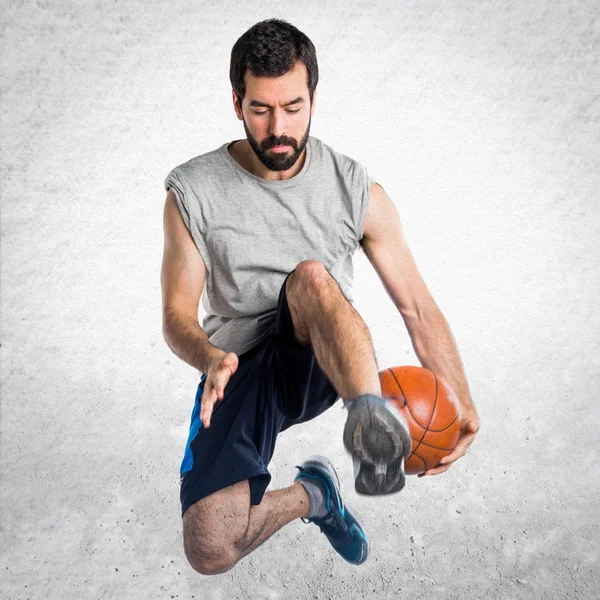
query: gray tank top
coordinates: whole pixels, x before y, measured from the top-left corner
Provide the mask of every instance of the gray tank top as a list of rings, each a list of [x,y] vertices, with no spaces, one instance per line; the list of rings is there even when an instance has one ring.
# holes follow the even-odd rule
[[[280,289],[287,275],[303,260],[314,259],[321,261],[338,283],[346,298],[352,303],[353,262],[352,256],[359,246],[369,199],[369,184],[373,181],[362,164],[336,151],[315,137],[309,136],[305,162],[301,171],[289,180],[265,180],[248,172],[232,158],[227,149],[232,142],[228,142],[216,149],[191,159],[173,169],[164,180],[165,189],[173,189],[181,215],[206,266],[207,272],[201,303],[206,313],[202,325],[212,345],[239,355],[255,346],[271,333],[270,328],[274,325]]]

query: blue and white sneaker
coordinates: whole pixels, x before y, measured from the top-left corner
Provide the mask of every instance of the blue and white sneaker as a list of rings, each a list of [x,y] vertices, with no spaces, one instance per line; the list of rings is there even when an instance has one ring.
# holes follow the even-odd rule
[[[343,434],[343,444],[353,457],[355,478],[355,489],[358,493],[373,495],[393,493],[402,490],[405,484],[404,462],[411,453],[412,442],[407,423],[403,415],[394,407],[393,403],[387,402],[384,398],[370,394],[365,394],[353,400],[347,405],[348,415]]]
[[[300,471],[295,478],[295,482],[301,478],[310,478],[319,480],[326,491],[325,504],[329,511],[324,517],[302,518],[305,523],[314,522],[325,535],[335,550],[347,561],[356,565],[360,565],[366,561],[368,554],[368,544],[362,523],[358,520],[358,514],[342,502],[339,479],[335,469],[332,464],[326,457],[319,455],[313,455],[297,467]]]

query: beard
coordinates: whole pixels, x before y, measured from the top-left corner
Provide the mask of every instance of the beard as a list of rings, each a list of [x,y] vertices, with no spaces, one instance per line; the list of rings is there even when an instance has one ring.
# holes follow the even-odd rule
[[[307,143],[310,132],[311,117],[309,123],[306,131],[299,143],[294,139],[285,136],[278,138],[272,137],[267,139],[260,144],[251,134],[246,125],[245,119],[243,119],[243,124],[249,144],[262,164],[272,171],[285,171],[291,168],[295,164],[302,153]],[[268,152],[269,149],[281,145],[291,146],[291,150],[281,153]]]

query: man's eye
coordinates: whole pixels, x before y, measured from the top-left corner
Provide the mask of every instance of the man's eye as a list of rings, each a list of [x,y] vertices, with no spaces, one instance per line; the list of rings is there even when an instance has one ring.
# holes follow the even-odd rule
[[[286,110],[286,112],[293,114],[299,112],[300,109],[295,109],[297,110]],[[254,114],[261,115],[265,114],[269,111],[265,111],[259,112],[260,111],[253,111],[256,113]]]

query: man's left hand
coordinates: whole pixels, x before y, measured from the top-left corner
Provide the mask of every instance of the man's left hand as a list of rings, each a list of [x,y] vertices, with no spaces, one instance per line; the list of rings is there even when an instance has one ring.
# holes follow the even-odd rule
[[[452,453],[442,458],[437,466],[417,475],[420,477],[439,474],[445,471],[459,458],[465,455],[469,447],[472,443],[480,427],[480,421],[476,409],[472,403],[467,405],[461,405],[461,415],[460,419],[461,425],[461,430],[459,439]]]

